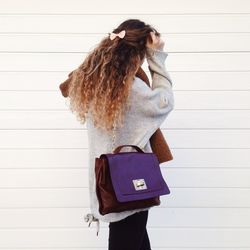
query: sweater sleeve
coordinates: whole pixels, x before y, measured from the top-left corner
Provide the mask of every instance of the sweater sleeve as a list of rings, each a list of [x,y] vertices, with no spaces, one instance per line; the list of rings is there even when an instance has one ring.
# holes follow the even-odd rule
[[[138,124],[139,128],[142,132],[142,135],[136,143],[139,147],[143,148],[148,141],[152,135],[160,126],[168,115],[174,108],[174,96],[172,88],[172,80],[169,74],[166,69],[165,65],[165,61],[168,54],[164,51],[154,49],[150,48],[147,48],[148,55],[147,58],[148,66],[152,79],[152,86],[151,88],[147,85],[140,78],[136,78],[139,84],[134,84],[134,88],[135,116],[139,122]]]

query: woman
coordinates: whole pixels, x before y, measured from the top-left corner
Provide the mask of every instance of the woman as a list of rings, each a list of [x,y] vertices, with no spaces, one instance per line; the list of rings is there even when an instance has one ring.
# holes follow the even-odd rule
[[[94,169],[95,157],[99,157],[102,153],[110,153],[118,146],[124,144],[131,144],[139,146],[146,152],[152,152],[149,139],[160,126],[174,107],[174,97],[172,89],[172,81],[164,65],[167,53],[163,51],[164,43],[161,39],[160,33],[153,27],[137,19],[129,19],[123,22],[98,44],[77,69],[70,73],[70,79],[60,85],[60,89],[65,97],[69,97],[71,111],[75,113],[79,121],[87,124],[89,151],[89,193],[91,213],[85,215],[85,220],[90,223],[95,220],[99,229],[99,220],[109,223],[109,237],[108,242],[109,250],[150,250],[151,248],[146,227],[148,216],[148,211],[151,207],[101,215],[98,209],[98,201],[95,190],[95,174]],[[137,75],[143,71],[141,67],[146,58],[152,79],[152,89]],[[126,151],[134,149],[129,147]]]

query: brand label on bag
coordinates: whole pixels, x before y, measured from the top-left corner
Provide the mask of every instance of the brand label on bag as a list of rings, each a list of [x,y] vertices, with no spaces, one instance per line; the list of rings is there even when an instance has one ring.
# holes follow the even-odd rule
[[[134,180],[133,181],[133,185],[134,183],[135,190],[142,190],[147,189],[147,187],[144,179],[136,179]]]

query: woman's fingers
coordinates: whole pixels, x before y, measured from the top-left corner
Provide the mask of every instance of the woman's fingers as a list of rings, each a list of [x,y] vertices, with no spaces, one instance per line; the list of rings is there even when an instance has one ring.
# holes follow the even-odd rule
[[[164,41],[159,37],[161,36],[156,36],[154,32],[152,31],[151,30],[150,35],[152,39],[152,42],[149,42],[148,40],[147,47],[158,49],[161,49],[159,50],[163,49],[164,45]]]

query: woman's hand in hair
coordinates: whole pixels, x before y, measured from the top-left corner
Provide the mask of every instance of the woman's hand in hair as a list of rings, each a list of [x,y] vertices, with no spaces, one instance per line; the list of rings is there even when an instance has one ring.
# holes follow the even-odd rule
[[[161,38],[160,36],[156,36],[154,32],[152,31],[151,30],[150,34],[152,41],[152,43],[149,38],[146,45],[146,46],[153,49],[163,50],[165,42],[164,44],[164,42]]]

